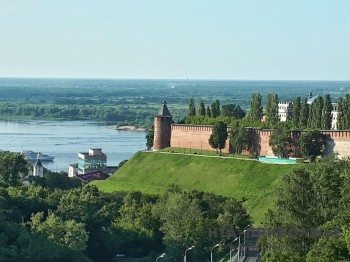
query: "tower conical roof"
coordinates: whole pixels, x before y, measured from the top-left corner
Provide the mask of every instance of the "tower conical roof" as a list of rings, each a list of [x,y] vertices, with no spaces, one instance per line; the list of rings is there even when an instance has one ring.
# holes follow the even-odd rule
[[[171,117],[171,115],[167,107],[167,103],[165,99],[163,102],[163,106],[160,110],[158,114],[158,116],[167,116]]]

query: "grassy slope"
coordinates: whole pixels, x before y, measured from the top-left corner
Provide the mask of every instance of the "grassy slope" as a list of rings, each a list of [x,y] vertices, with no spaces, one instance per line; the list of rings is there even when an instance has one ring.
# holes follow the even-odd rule
[[[195,190],[210,192],[227,196],[232,196],[238,199],[246,198],[245,205],[249,211],[256,225],[260,224],[264,219],[264,214],[268,208],[272,208],[274,189],[278,183],[281,175],[286,174],[294,165],[263,164],[256,161],[249,161],[233,159],[214,158],[197,156],[192,156],[172,154],[152,153],[139,152],[132,157],[127,163],[110,178],[104,181],[95,181],[93,183],[98,185],[101,190],[109,192],[114,191],[140,191],[153,194],[159,194],[164,192],[170,184],[174,183],[186,190],[197,189]]]

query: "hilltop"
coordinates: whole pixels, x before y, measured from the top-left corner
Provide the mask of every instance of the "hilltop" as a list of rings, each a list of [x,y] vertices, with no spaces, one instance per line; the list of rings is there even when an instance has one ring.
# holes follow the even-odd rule
[[[186,190],[194,190],[204,191],[245,200],[244,204],[250,213],[256,225],[264,220],[264,214],[268,208],[273,208],[274,190],[282,176],[290,171],[294,165],[263,164],[259,162],[239,159],[209,157],[149,152],[138,152],[123,166],[113,175],[108,180],[92,182],[105,192],[120,191],[139,191],[152,194],[163,194],[171,184],[175,184]]]

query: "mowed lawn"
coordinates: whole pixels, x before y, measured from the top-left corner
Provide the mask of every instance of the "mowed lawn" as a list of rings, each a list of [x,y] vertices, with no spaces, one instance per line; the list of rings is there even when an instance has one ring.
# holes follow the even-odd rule
[[[163,194],[171,184],[175,184],[186,190],[194,190],[209,192],[226,196],[232,196],[240,200],[243,199],[245,205],[253,219],[256,226],[264,221],[264,214],[268,208],[273,208],[273,202],[275,189],[283,175],[287,174],[295,165],[262,164],[256,161],[243,160],[228,158],[229,159],[222,158],[159,153],[153,152],[138,152],[119,170],[107,180],[91,182],[105,192],[120,191],[139,191],[152,194]]]

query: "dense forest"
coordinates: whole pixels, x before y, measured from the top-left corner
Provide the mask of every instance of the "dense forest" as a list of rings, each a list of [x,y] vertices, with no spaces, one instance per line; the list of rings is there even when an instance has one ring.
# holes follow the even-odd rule
[[[63,173],[46,172],[44,178],[26,177],[28,165],[21,155],[8,152],[1,152],[0,160],[0,261],[112,261],[118,253],[130,258],[138,258],[138,261],[152,261],[163,252],[167,254],[164,261],[181,261],[186,248],[195,244],[194,252],[189,252],[188,257],[192,261],[203,261],[210,256],[210,248],[220,240],[222,245],[216,252],[217,257],[225,256],[228,252],[229,237],[217,239],[208,237],[208,228],[233,228],[238,234],[251,222],[249,215],[240,201],[230,198],[196,191],[186,192],[172,185],[164,195],[149,195],[136,192],[125,192],[105,193],[100,191],[94,186],[82,186],[78,178],[69,178]],[[26,186],[21,185],[24,180],[31,181],[31,185]]]
[[[310,165],[297,167],[291,173],[284,176],[281,185],[277,188],[275,206],[274,210],[269,210],[266,215],[266,222],[264,225],[266,232],[259,240],[259,246],[261,250],[262,257],[261,261],[267,261],[278,262],[282,261],[291,262],[305,261],[309,262],[324,261],[349,261],[350,257],[350,234],[349,197],[350,161],[331,158],[323,158]],[[276,230],[277,234],[272,233],[268,233],[269,229]]]

